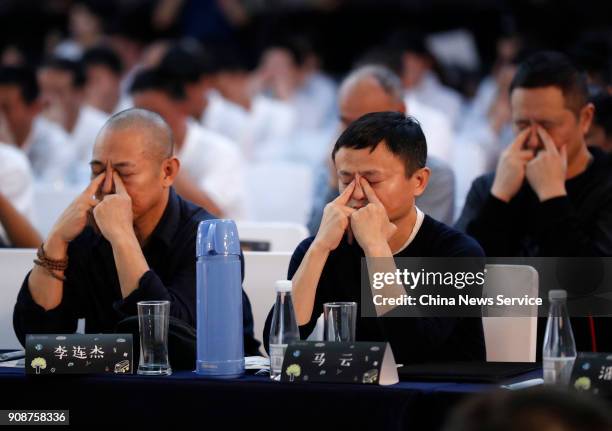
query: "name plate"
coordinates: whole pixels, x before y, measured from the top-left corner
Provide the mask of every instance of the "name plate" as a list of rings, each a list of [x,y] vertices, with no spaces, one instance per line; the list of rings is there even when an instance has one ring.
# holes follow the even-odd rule
[[[384,342],[342,342],[298,341],[292,343],[287,347],[283,362],[281,381],[286,382],[324,382],[390,385],[399,382],[396,364],[389,344]]]
[[[603,353],[579,352],[575,361],[569,385],[578,391],[585,392],[589,392],[595,395],[600,395],[607,396],[612,395],[612,353]]]
[[[37,334],[26,336],[26,346],[25,368],[27,374],[41,375],[58,374],[81,374],[98,373],[133,374],[132,334]]]

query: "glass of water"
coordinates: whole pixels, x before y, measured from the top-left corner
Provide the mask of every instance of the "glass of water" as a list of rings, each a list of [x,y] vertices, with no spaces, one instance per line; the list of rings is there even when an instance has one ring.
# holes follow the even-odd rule
[[[357,309],[357,302],[331,302],[324,304],[324,340],[328,341],[351,342],[355,342],[355,336]]]
[[[168,334],[170,301],[142,301],[137,303],[139,321],[140,343],[140,356],[139,365],[137,373],[144,375],[170,375],[172,372],[169,362],[168,353]]]

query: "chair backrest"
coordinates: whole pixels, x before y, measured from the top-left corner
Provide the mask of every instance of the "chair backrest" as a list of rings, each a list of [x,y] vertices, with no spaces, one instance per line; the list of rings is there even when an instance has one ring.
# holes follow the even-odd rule
[[[533,306],[533,317],[513,317],[509,316],[497,317],[483,317],[483,326],[485,339],[487,362],[535,362],[537,346],[537,307]],[[499,293],[507,296],[511,293],[513,297],[520,297],[525,294],[531,297],[537,297],[539,289],[538,274],[534,267],[523,265],[505,265],[491,264],[486,266],[487,273],[485,277],[484,296],[495,298]]]
[[[68,186],[58,189],[50,185],[42,184],[36,184],[34,191],[34,208],[33,223],[44,239],[46,237],[57,220],[62,213],[69,205],[83,190],[72,186]]]
[[[283,279],[286,279],[289,263],[292,253],[284,252],[249,252],[244,252],[245,264],[245,276],[243,287],[251,302],[254,320],[254,328],[255,336],[258,340],[263,341],[263,329],[267,315],[274,304],[275,298],[275,281]]]
[[[237,225],[239,236],[241,241],[264,243],[270,245],[267,251],[274,252],[294,252],[298,244],[309,235],[308,231],[304,225],[294,223],[237,221]]]
[[[289,162],[269,162],[256,164],[248,168],[246,201],[248,220],[270,222],[274,221],[298,223],[306,225],[311,210],[313,191],[313,175],[310,167],[304,164]]]
[[[14,333],[12,320],[14,307],[18,293],[26,275],[33,265],[33,260],[36,255],[36,250],[32,249],[0,249],[0,348],[5,349],[15,349],[22,348]]]

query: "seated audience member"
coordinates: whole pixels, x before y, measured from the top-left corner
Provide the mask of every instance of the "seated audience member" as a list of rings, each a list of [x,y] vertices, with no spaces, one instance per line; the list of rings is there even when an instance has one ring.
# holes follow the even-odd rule
[[[215,50],[216,69],[214,90],[207,93],[207,107],[202,118],[202,124],[208,129],[221,134],[237,143],[247,161],[267,161],[283,159],[292,139],[297,122],[296,114],[292,106],[286,102],[273,99],[259,93],[257,78],[249,69],[248,65],[237,50],[228,47]]]
[[[0,245],[24,248],[31,248],[38,247],[42,241],[39,235],[29,222],[28,217],[32,217],[33,207],[33,185],[32,176],[27,158],[17,149],[9,145],[0,143]]]
[[[608,405],[600,399],[583,393],[571,392],[567,389],[547,386],[542,386],[518,391],[501,391],[479,395],[465,401],[454,409],[442,431],[574,431],[612,431],[612,417]]]
[[[392,35],[391,45],[402,51],[402,80],[406,93],[408,104],[417,103],[426,105],[445,115],[453,128],[457,127],[462,111],[463,100],[461,95],[456,91],[442,84],[436,70],[436,60],[427,45],[425,35],[415,32],[402,32]]]
[[[85,95],[84,99],[86,104],[95,108],[107,114],[112,114],[127,107],[127,102],[121,99],[121,84],[123,69],[121,60],[116,52],[109,47],[102,45],[87,50],[84,54],[82,60],[86,77],[86,82],[84,90]]]
[[[612,158],[597,148],[588,148],[585,141],[594,115],[593,105],[588,103],[586,81],[563,54],[551,52],[541,52],[530,57],[520,65],[510,87],[512,119],[517,134],[513,143],[502,153],[495,172],[477,178],[473,183],[457,227],[479,241],[488,256],[610,256],[612,252]],[[578,351],[591,350],[597,347],[603,351],[612,351],[612,340],[606,319],[594,319],[594,338],[585,319],[571,319]]]
[[[114,115],[100,132],[96,141],[91,162],[92,181],[60,217],[39,250],[39,260],[27,276],[19,293],[14,312],[15,333],[23,345],[27,333],[62,333],[75,331],[78,318],[86,318],[86,332],[111,332],[124,317],[137,315],[136,302],[146,300],[171,300],[170,314],[194,327],[196,322],[196,297],[195,244],[197,227],[200,221],[210,219],[211,215],[177,195],[172,186],[179,170],[179,162],[173,155],[172,131],[159,115],[142,109],[130,109]],[[258,343],[253,337],[253,320],[248,298],[243,294],[245,354],[256,354]]]
[[[26,67],[20,66],[5,66],[0,68],[0,115],[3,119],[4,134],[0,141],[12,144],[19,148],[27,155],[32,168],[32,172],[37,180],[48,182],[62,181],[66,178],[68,169],[72,161],[73,153],[69,147],[68,136],[61,127],[40,115],[41,107],[39,95],[39,89],[34,72]]]
[[[602,91],[591,98],[595,111],[592,125],[586,137],[587,145],[589,146],[598,147],[607,152],[612,152],[612,95]]]
[[[376,257],[463,256],[482,257],[484,253],[476,241],[431,218],[415,206],[415,197],[425,192],[431,171],[426,167],[427,149],[425,138],[419,125],[415,120],[399,112],[378,112],[368,114],[351,123],[335,143],[332,156],[339,180],[340,196],[326,206],[320,228],[315,236],[306,239],[297,247],[290,261],[288,276],[293,282],[293,299],[301,337],[305,339],[313,330],[326,302],[335,301],[353,301],[359,304],[361,296],[361,257]],[[360,317],[361,304],[357,307],[356,339],[364,341],[389,341],[399,364],[437,360],[468,360],[484,358],[484,345],[481,319],[461,318],[417,318],[385,317],[377,308],[377,317]],[[270,328],[271,312],[265,325]]]
[[[81,63],[64,59],[52,58],[44,63],[38,70],[38,78],[43,106],[43,114],[50,120],[60,125],[69,136],[69,146],[74,155],[73,165],[70,169],[74,182],[79,183],[86,182],[88,175],[88,163],[97,133],[103,127],[108,115],[91,106],[84,103],[84,89],[86,82],[86,77]]]
[[[338,96],[341,128],[345,129],[351,122],[368,113],[383,111],[396,111],[406,114],[407,108],[402,95],[401,83],[398,77],[390,70],[382,66],[369,65],[360,67],[349,74],[342,82]],[[427,188],[416,200],[417,205],[427,214],[435,219],[448,224],[453,222],[454,200],[454,175],[452,169],[443,161],[428,154],[427,164],[432,172]],[[335,168],[326,164],[326,174],[317,186],[314,205],[309,224],[309,229],[312,234],[316,234],[322,215],[324,206],[338,196],[337,178],[335,174]]]
[[[199,122],[205,113],[208,103],[207,93],[212,89],[214,78],[214,64],[209,53],[202,48],[196,41],[187,39],[179,42],[168,47],[159,64],[159,72],[165,79],[183,87],[185,98],[184,108],[186,114]]]
[[[176,155],[181,162],[183,170],[177,179],[176,186],[177,192],[183,197],[201,206],[215,215],[237,219],[244,218],[245,189],[244,184],[244,164],[239,149],[227,138],[204,128],[185,114],[186,95],[182,85],[167,80],[160,74],[158,68],[140,72],[134,79],[131,90],[135,106],[159,113],[167,122],[173,131]]]
[[[293,106],[297,116],[297,127],[303,130],[314,132],[318,130],[334,128],[334,120],[337,115],[336,106],[336,97],[337,89],[335,83],[318,69],[316,56],[306,36],[293,36],[272,44],[263,53],[258,67],[257,74],[262,84],[262,89],[276,99],[288,102]]]

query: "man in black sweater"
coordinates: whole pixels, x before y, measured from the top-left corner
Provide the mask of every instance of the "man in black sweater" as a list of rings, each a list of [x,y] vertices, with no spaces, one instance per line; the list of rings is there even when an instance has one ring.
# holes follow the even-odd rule
[[[473,184],[456,227],[477,239],[488,256],[560,256],[569,257],[612,256],[612,159],[597,148],[587,148],[585,139],[594,115],[593,105],[588,103],[586,81],[563,54],[551,52],[535,54],[520,65],[511,85],[511,105],[513,122],[517,132],[516,140],[500,156],[496,172],[477,178]],[[572,322],[578,350],[593,350],[598,343],[598,350],[612,351],[612,332],[607,319],[594,319],[596,337],[592,337],[588,319],[575,318]],[[544,322],[540,321],[540,342]]]
[[[143,109],[128,109],[112,116],[100,132],[95,143],[91,165],[93,180],[83,193],[77,197],[58,219],[41,248],[35,265],[24,281],[15,305],[13,322],[16,334],[23,345],[26,334],[75,332],[79,318],[85,318],[85,330],[89,333],[113,333],[118,322],[127,317],[137,315],[137,302],[149,300],[170,300],[170,315],[194,327],[196,323],[196,282],[195,253],[196,231],[200,221],[212,218],[210,214],[177,195],[172,186],[179,169],[179,162],[173,153],[172,135],[168,126],[158,114]],[[243,318],[245,351],[247,355],[258,354],[259,342],[253,338],[253,317],[248,299],[243,291]]]
[[[348,126],[335,145],[332,156],[339,178],[340,196],[325,207],[321,225],[316,236],[306,239],[298,246],[291,259],[288,276],[293,282],[294,304],[301,337],[306,338],[312,331],[326,301],[353,301],[358,303],[358,316],[356,326],[356,339],[364,341],[389,341],[397,362],[406,363],[436,360],[458,360],[485,359],[481,319],[475,318],[414,318],[390,317],[388,309],[374,317],[361,317],[360,290],[361,258],[366,257],[410,257],[431,256],[440,257],[471,256],[480,257],[484,255],[477,242],[422,213],[415,205],[415,200],[426,188],[430,173],[425,164],[427,153],[426,141],[419,124],[413,119],[398,112],[379,112],[365,115]],[[265,327],[270,327],[271,313]]]

